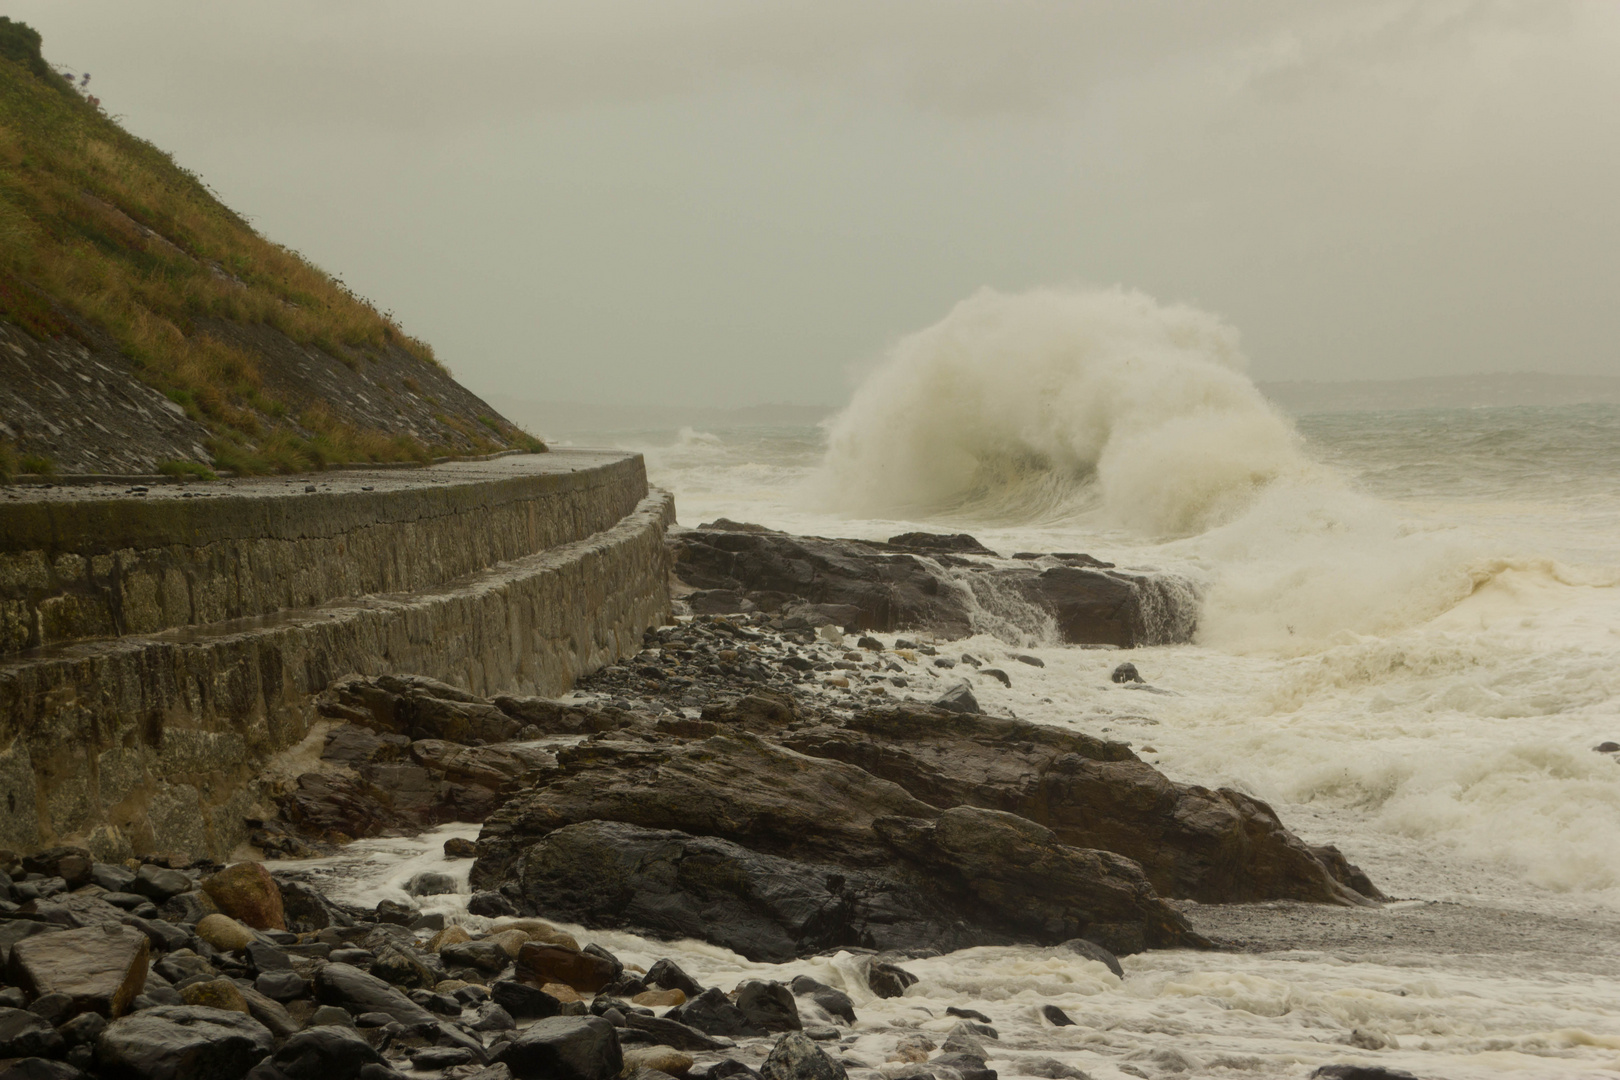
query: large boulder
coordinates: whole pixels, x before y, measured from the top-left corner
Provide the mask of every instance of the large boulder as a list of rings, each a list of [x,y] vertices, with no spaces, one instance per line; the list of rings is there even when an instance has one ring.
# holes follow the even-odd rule
[[[515,960],[515,966],[521,977],[538,984],[560,983],[583,993],[593,994],[614,980],[616,974],[613,963],[599,956],[571,949],[561,945],[530,941],[521,945]]]
[[[110,924],[36,935],[17,941],[12,947],[8,973],[10,980],[33,998],[49,994],[63,994],[70,1000],[69,1015],[93,1011],[109,1018],[121,1017],[144,988],[148,969],[150,944],[148,938],[137,929]]]
[[[824,758],[807,757],[744,731],[686,743],[670,739],[652,743],[602,737],[559,752],[559,774],[536,788],[512,799],[488,821],[479,839],[480,855],[472,871],[473,888],[493,887],[521,849],[552,830],[582,821],[609,820],[728,839],[771,854],[860,866],[882,866],[893,854],[872,831],[871,822],[879,816],[927,816],[932,809],[897,786],[864,770]]]
[[[329,1025],[310,1028],[293,1034],[275,1051],[271,1063],[290,1080],[358,1080],[365,1065],[382,1062],[382,1056],[357,1031],[341,1026]]]
[[[898,785],[919,800],[941,810],[964,804],[1012,812],[1052,829],[1063,845],[1116,852],[1139,862],[1158,893],[1212,903],[1286,899],[1347,904],[1382,898],[1369,882],[1334,849],[1313,849],[1287,830],[1266,803],[1233,790],[1177,784],[1140,759],[1125,745],[1045,725],[978,715],[954,715],[912,704],[861,713],[841,724],[785,734],[785,745],[806,754],[845,762]]]
[[[846,1080],[847,1072],[842,1064],[832,1059],[802,1032],[794,1031],[781,1036],[760,1068],[760,1075],[766,1080]]]
[[[96,1042],[95,1059],[103,1075],[131,1080],[237,1080],[270,1053],[274,1042],[270,1031],[247,1015],[213,1008],[188,1006],[159,1006],[124,1017],[111,1023]]]
[[[413,1002],[393,986],[349,964],[329,963],[319,969],[314,976],[314,993],[316,1000],[324,1004],[342,1007],[357,1015],[368,1012],[381,1012],[408,1026],[436,1022],[434,1015]]]
[[[537,1021],[524,1030],[496,1054],[496,1061],[507,1065],[517,1079],[542,1078],[549,1080],[616,1080],[623,1067],[623,1057],[613,1025],[601,1017],[558,1016]]]
[[[255,862],[241,862],[228,867],[204,879],[201,883],[201,889],[212,898],[222,913],[258,930],[286,930],[285,917],[280,888],[263,864]]]
[[[1128,919],[1127,906],[1134,902],[1137,942],[1196,946],[1203,942],[1140,878],[1122,879],[1134,864],[1106,853],[1078,852],[1047,842],[1008,849],[1006,859],[1043,855],[1064,872],[1062,891],[1043,898],[1045,919],[1030,918],[1027,898],[1009,883],[1025,881],[1028,892],[1038,892],[1038,879],[1021,879],[1014,867],[985,867],[1009,880],[1000,893],[971,879],[956,859],[966,843],[936,848],[922,841],[925,819],[891,818],[879,823],[905,846],[890,846],[889,866],[880,869],[802,862],[757,852],[730,841],[615,822],[589,821],[555,830],[526,850],[513,877],[531,904],[554,916],[593,926],[630,928],[660,937],[698,937],[761,961],[778,962],[839,947],[904,950],[950,949],[1033,940],[1051,944],[1095,930],[1117,943],[1125,930],[1093,925],[1093,911],[1106,911],[1109,923]],[[757,1018],[748,1018],[751,1027],[766,1030]],[[682,1009],[700,1008],[701,997]],[[1121,879],[1133,886],[1121,894]]]

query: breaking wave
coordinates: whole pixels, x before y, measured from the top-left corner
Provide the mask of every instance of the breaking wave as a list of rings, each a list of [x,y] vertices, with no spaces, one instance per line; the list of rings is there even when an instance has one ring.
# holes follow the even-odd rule
[[[985,289],[958,304],[941,322],[900,340],[858,388],[849,406],[829,422],[829,445],[818,480],[819,496],[829,509],[860,516],[962,516],[1007,522],[1059,521],[1082,515],[1150,537],[1190,536],[1235,517],[1272,481],[1312,470],[1292,424],[1274,410],[1245,375],[1237,331],[1219,317],[1190,306],[1161,304],[1139,291],[1046,288],[1015,295]]]

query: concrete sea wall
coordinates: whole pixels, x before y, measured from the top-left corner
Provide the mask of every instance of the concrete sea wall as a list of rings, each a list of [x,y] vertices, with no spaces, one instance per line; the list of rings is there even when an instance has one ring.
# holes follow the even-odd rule
[[[191,600],[158,607],[160,629],[50,645],[0,657],[0,845],[24,851],[61,842],[83,842],[102,858],[169,850],[224,857],[247,837],[243,822],[264,799],[267,763],[309,736],[315,721],[309,696],[346,673],[424,673],[480,693],[563,693],[578,675],[640,648],[642,632],[670,616],[663,531],[674,518],[671,497],[648,489],[640,457],[595,455],[570,468],[561,454],[547,461],[392,480],[396,491],[365,474],[346,475],[337,490],[293,496],[248,492],[220,502],[261,502],[257,534],[250,505],[186,518],[197,532],[172,537],[118,507],[124,531],[104,534],[123,547],[95,551],[95,531],[49,533],[53,547],[7,548],[6,556],[54,565],[68,553],[114,559],[113,582],[128,603],[138,580],[172,581],[175,595],[225,597],[215,609]],[[39,540],[38,525],[7,525],[4,536]],[[278,573],[300,581],[276,608]],[[250,610],[247,618],[201,619],[199,612]],[[56,596],[89,596],[64,577]],[[352,499],[341,486],[374,487]],[[34,596],[36,610],[48,610],[50,596]],[[58,516],[72,522],[88,515],[81,509]],[[186,510],[214,510],[206,499]]]

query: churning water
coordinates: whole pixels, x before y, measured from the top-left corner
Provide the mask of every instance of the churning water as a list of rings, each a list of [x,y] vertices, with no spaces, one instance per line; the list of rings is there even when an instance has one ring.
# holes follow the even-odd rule
[[[1236,334],[1215,316],[1125,292],[1051,292],[971,297],[939,324],[900,342],[826,427],[648,434],[618,440],[646,452],[653,481],[673,490],[685,525],[724,516],[798,533],[879,538],[914,529],[969,531],[998,551],[1084,551],[1127,567],[1175,569],[1197,582],[1203,600],[1194,644],[1140,649],[1130,657],[1161,694],[1114,687],[1106,677],[1117,654],[1037,643],[1044,669],[1012,664],[1013,686],[975,685],[987,708],[1127,740],[1175,780],[1237,787],[1266,799],[1309,842],[1335,842],[1389,894],[1407,901],[1373,914],[1324,914],[1355,929],[1312,936],[1278,910],[1266,952],[1154,953],[1127,959],[1124,983],[1080,959],[1040,949],[979,949],[911,964],[923,982],[904,1000],[870,1001],[837,959],[787,965],[849,988],[863,1017],[943,1029],[945,1004],[986,1008],[1003,1032],[1002,1075],[1027,1075],[1034,1057],[1056,1058],[1096,1076],[1303,1076],[1321,1062],[1369,1060],[1430,1077],[1593,1076],[1620,1073],[1620,760],[1592,747],[1620,737],[1620,411],[1614,406],[1394,412],[1283,417],[1246,379]],[[649,960],[670,952],[703,979],[726,986],[761,967],[702,944],[669,946],[587,934]],[[998,656],[1008,651],[991,621],[964,649]],[[1052,999],[1080,1024],[1052,1029],[1034,1011]]]

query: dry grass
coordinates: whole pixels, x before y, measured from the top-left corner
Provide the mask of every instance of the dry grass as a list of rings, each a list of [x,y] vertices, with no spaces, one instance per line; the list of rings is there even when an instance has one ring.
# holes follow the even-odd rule
[[[165,393],[211,431],[216,465],[247,472],[316,468],[333,462],[421,460],[446,451],[382,432],[360,431],[320,409],[299,409],[266,391],[255,357],[198,328],[197,320],[209,318],[270,325],[294,340],[353,363],[353,351],[399,346],[426,363],[436,363],[428,345],[404,334],[393,320],[297,254],[260,236],[166,153],[128,134],[77,94],[33,73],[27,63],[0,58],[0,315],[43,337],[74,332],[60,309],[112,336],[147,383]],[[480,442],[501,450],[522,436],[495,428],[480,434]]]

